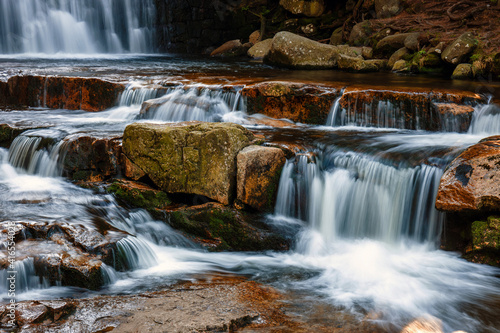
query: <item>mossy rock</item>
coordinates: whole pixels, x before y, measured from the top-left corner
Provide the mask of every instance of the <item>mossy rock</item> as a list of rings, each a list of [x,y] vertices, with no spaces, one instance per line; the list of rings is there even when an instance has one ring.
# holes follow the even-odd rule
[[[471,224],[472,242],[472,250],[465,254],[463,257],[474,262],[487,264],[500,267],[500,217],[496,216],[489,216],[486,221],[476,221]]]
[[[154,189],[143,184],[130,181],[118,180],[107,188],[107,192],[115,195],[118,200],[125,203],[130,206],[134,207],[143,208],[148,210],[157,209],[162,209],[171,204],[171,201],[166,193],[162,191]]]
[[[167,222],[174,228],[183,231],[191,236],[202,245],[206,245],[210,251],[253,251],[276,250],[287,250],[289,247],[288,241],[281,236],[272,232],[265,224],[256,222],[258,219],[256,215],[249,214],[226,207],[216,203],[209,203],[202,205],[182,208],[175,211],[167,212],[165,216]]]

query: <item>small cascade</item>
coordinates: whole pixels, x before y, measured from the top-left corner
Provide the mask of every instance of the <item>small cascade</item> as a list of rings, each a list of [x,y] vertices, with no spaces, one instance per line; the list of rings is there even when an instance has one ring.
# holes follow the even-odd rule
[[[224,115],[237,111],[245,111],[245,102],[239,91],[225,91],[219,88],[213,89],[209,87],[200,88],[195,86],[188,89],[180,87],[161,97],[144,103],[141,110],[142,118],[146,119],[166,121],[195,121],[218,122],[223,120]]]
[[[327,119],[326,126],[329,126],[334,127],[336,123],[336,119],[338,119],[339,115],[340,105],[340,101],[342,97],[342,95],[335,100],[331,108]]]
[[[441,232],[442,215],[434,207],[434,201],[442,171],[435,167],[424,165],[412,168],[396,168],[355,153],[346,153],[336,152],[318,159],[318,163],[313,163],[305,156],[300,156],[294,160],[289,160],[284,168],[280,182],[276,207],[276,214],[303,220],[322,234],[325,240],[330,241],[341,238],[369,238],[390,243],[398,242],[403,239],[410,239],[420,242],[437,242]]]
[[[9,286],[10,282],[7,278],[13,274],[15,276],[15,293],[17,294],[31,290],[36,289],[41,289],[48,288],[50,285],[48,279],[37,276],[35,271],[34,258],[25,258],[27,259],[16,261],[14,265],[13,269],[8,269],[0,270],[0,295],[8,294],[9,290]]]
[[[157,98],[167,93],[171,92],[171,88],[167,88],[159,86],[150,87],[141,85],[136,83],[130,83],[120,95],[118,103],[118,107],[125,106],[140,106],[144,102],[151,99]]]
[[[124,263],[127,269],[131,270],[150,267],[157,264],[157,258],[155,254],[149,245],[144,241],[139,238],[130,236],[120,240],[117,244],[118,254],[117,254]]]
[[[0,53],[5,54],[30,53],[40,53],[51,54],[58,53],[81,54],[112,53],[151,53],[156,51],[154,26],[156,18],[155,0],[91,0],[87,1],[71,0],[48,1],[44,0],[3,0],[0,4]]]
[[[46,138],[35,136],[31,136],[36,132],[32,132],[30,136],[27,135],[20,135],[14,139],[8,153],[8,161],[11,165],[19,170],[24,170],[27,174],[38,175],[44,177],[56,177],[60,176],[62,172],[61,161],[64,157],[64,141],[60,141],[54,145],[46,143],[52,140],[51,138]]]
[[[494,135],[500,135],[500,106],[495,104],[487,104],[485,105],[481,105],[476,107],[473,116],[471,124],[469,128],[469,134],[475,134]]]

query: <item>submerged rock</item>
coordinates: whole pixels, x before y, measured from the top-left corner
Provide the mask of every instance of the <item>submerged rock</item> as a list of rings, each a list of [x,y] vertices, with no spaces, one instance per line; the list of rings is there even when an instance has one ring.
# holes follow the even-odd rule
[[[235,196],[236,182],[236,156],[241,149],[249,145],[254,138],[253,134],[242,126],[230,123],[211,123],[188,122],[169,125],[138,123],[130,124],[125,130],[123,140],[123,149],[126,156],[135,164],[148,175],[151,180],[161,189],[169,193],[186,193],[202,195],[225,204],[231,203]]]
[[[440,183],[436,201],[436,208],[440,210],[451,212],[476,211],[500,211],[500,136],[494,136],[482,140],[477,144],[470,147],[453,160],[443,175]]]
[[[241,150],[237,157],[237,198],[240,202],[260,211],[271,212],[274,208],[281,172],[286,160],[285,155],[281,149],[269,147],[265,147],[252,145]]]

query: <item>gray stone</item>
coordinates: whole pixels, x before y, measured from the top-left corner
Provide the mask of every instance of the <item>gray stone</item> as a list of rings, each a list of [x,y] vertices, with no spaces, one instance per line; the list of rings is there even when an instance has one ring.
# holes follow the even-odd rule
[[[254,59],[263,59],[269,52],[271,48],[273,38],[272,40],[271,38],[257,43],[248,50],[247,53],[248,56]]]
[[[458,65],[453,72],[452,76],[450,77],[453,79],[469,79],[473,77],[472,65],[470,64],[464,63]]]
[[[477,45],[478,41],[471,32],[466,32],[459,37],[449,45],[446,48],[443,52],[441,56],[442,60],[454,65],[460,64],[466,60],[467,56],[473,52]]]

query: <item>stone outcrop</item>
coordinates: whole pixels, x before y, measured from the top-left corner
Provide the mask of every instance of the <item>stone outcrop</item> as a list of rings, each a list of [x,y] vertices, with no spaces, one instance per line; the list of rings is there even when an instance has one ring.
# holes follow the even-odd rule
[[[124,89],[124,85],[99,79],[91,78],[55,77],[31,76],[12,76],[5,84],[3,89],[0,88],[0,103],[11,106],[48,107],[46,108],[92,111],[101,111],[109,108],[115,105],[119,95]]]
[[[449,166],[442,176],[436,201],[436,208],[442,210],[450,212],[485,211],[500,211],[500,181],[496,178],[500,177],[500,137],[494,136],[482,140],[477,144],[470,147],[457,157]]]
[[[174,228],[182,231],[186,233],[193,239],[211,251],[223,251],[227,250],[238,251],[288,250],[289,246],[288,240],[276,233],[272,232],[265,223],[259,222],[259,218],[254,215],[248,214],[217,203],[207,203],[200,205],[181,208],[165,212],[161,211],[157,211],[157,217],[164,220]]]
[[[249,114],[260,113],[275,118],[286,118],[294,122],[298,122],[321,125],[325,124],[330,108],[334,101],[338,96],[338,90],[331,88],[317,85],[313,86],[300,83],[277,81],[270,81],[246,86],[241,92],[243,96],[247,96],[247,111]]]
[[[234,198],[236,182],[236,157],[239,151],[250,144],[254,137],[252,133],[239,125],[228,123],[209,123],[189,122],[170,125],[139,123],[130,124],[125,130],[123,140],[123,151],[128,158],[148,175],[151,180],[161,189],[169,193],[186,193],[202,195],[225,204],[231,203]]]
[[[270,38],[263,41],[258,42],[250,48],[247,52],[248,56],[254,59],[263,59],[269,52],[270,51],[273,39]]]
[[[74,180],[82,180],[101,181],[118,175],[121,171],[123,160],[122,162],[121,136],[114,136],[104,137],[96,136],[89,134],[81,133],[67,137],[61,149],[61,154],[64,174]]]
[[[237,199],[242,203],[260,211],[268,212],[272,212],[274,207],[282,169],[286,161],[285,155],[281,149],[269,147],[265,147],[252,145],[241,150],[237,156]]]
[[[36,275],[49,281],[51,285],[60,284],[67,286],[80,287],[95,290],[100,288],[104,283],[101,267],[103,263],[121,269],[125,268],[125,263],[120,256],[116,256],[118,241],[124,238],[127,234],[117,230],[103,220],[95,221],[100,230],[87,228],[78,224],[30,222],[15,222],[16,228],[14,238],[16,245],[16,261],[20,262],[32,258]],[[7,258],[0,259],[0,268],[4,268],[8,265]],[[0,228],[0,232],[6,232],[8,224],[3,224]]]
[[[453,65],[457,65],[461,63],[474,51],[478,44],[478,41],[475,37],[471,32],[468,32],[463,34],[455,40],[445,48],[441,55],[443,61]]]
[[[356,56],[356,53],[347,46],[336,46],[320,43],[304,37],[288,32],[283,31],[276,34],[273,39],[270,51],[264,59],[269,63],[280,66],[292,68],[312,69],[333,68],[337,67],[337,60],[340,53],[349,56]]]
[[[280,5],[285,9],[291,13],[295,15],[302,15],[310,17],[317,17],[322,15],[325,9],[325,5],[323,0],[311,0],[307,1],[303,0],[280,0]]]

